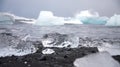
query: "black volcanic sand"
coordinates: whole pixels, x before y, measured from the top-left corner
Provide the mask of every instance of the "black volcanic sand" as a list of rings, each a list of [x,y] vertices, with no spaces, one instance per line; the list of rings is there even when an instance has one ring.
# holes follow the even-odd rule
[[[46,48],[41,47],[36,53],[27,55],[25,56],[21,56],[17,57],[19,56],[15,56],[0,58],[0,67],[74,67],[73,63],[76,58],[79,58],[89,54],[98,52],[98,49],[94,47],[90,48],[84,48],[86,47],[78,48],[73,48],[75,49],[71,48],[51,48],[55,50],[55,53],[47,55],[42,54],[41,51]],[[120,63],[120,56],[114,56],[114,58],[118,60]]]

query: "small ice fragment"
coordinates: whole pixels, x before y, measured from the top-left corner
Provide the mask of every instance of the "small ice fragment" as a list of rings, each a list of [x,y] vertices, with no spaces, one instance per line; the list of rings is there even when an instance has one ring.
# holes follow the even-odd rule
[[[51,54],[55,52],[53,49],[50,49],[48,48],[44,50],[41,52],[44,54]]]
[[[25,61],[24,64],[27,64],[27,61]]]

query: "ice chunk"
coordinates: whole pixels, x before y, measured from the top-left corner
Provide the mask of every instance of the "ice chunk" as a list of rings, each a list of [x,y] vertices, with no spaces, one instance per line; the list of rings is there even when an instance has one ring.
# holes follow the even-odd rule
[[[83,23],[84,24],[99,24],[103,25],[107,23],[108,18],[106,17],[81,17],[80,19]]]
[[[0,13],[0,24],[13,24],[15,20],[14,21],[14,17],[6,13]]]
[[[48,49],[45,49],[41,52],[44,54],[51,54],[55,52],[53,49],[52,49],[46,48]]]
[[[100,52],[105,51],[109,52],[111,55],[120,55],[120,45],[118,44],[119,45],[115,44],[112,44],[114,45],[107,43],[103,44],[105,45],[99,46],[97,47]]]
[[[69,18],[64,17],[60,17],[54,16],[54,14],[50,11],[41,11],[39,16],[36,22],[36,25],[46,26],[57,25],[63,25],[67,23],[70,24],[81,24],[83,23],[79,21],[81,20],[77,20],[79,19],[69,17]]]
[[[41,11],[39,16],[36,22],[37,25],[49,26],[50,25],[63,25],[64,23],[64,18],[62,17],[58,17],[54,16],[52,12],[48,11]]]
[[[52,33],[47,33],[49,34],[45,34],[42,39],[42,43],[44,47],[57,47],[61,48],[66,47],[67,48],[68,47],[73,48],[78,47],[79,43],[79,37],[76,36],[71,34],[66,34]]]
[[[34,19],[32,19],[23,17],[15,16],[14,14],[8,13],[0,13],[0,24],[8,24],[21,23],[28,23],[33,24],[37,21]]]
[[[13,33],[2,32],[4,33],[0,33],[0,57],[10,56],[14,55],[17,56],[21,56],[26,55],[31,53],[35,53],[37,50],[35,46],[34,46],[32,42],[28,41],[26,41],[26,39],[28,36],[25,37],[25,38],[21,38],[12,34]]]
[[[115,15],[113,16],[109,19],[105,25],[108,26],[120,26],[120,15]]]
[[[20,49],[14,48],[16,46],[9,46],[2,48],[0,48],[0,57],[13,56],[11,55],[17,56],[21,56],[29,54],[34,53],[37,51],[35,47],[33,46],[35,45],[30,45],[30,44],[26,46],[25,47]],[[26,44],[25,43],[25,45],[26,45]]]
[[[79,19],[73,18],[66,18],[66,21],[65,19],[64,24],[83,24]]]
[[[77,67],[120,67],[120,64],[112,58],[110,54],[107,52],[99,52],[101,53],[97,53],[86,56],[82,58],[79,58],[74,61],[74,66]]]
[[[106,24],[106,23],[108,19],[107,17],[99,17],[99,16],[98,12],[86,10],[85,11],[81,11],[78,15],[77,13],[75,17],[81,21],[82,22],[84,23],[82,24]]]

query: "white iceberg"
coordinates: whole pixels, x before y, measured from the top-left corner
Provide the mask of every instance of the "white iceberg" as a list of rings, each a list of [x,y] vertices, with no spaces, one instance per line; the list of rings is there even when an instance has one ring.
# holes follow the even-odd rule
[[[23,17],[15,16],[14,14],[8,13],[0,13],[0,24],[8,24],[21,23],[25,23],[34,24],[36,21],[37,20],[33,19]]]
[[[54,14],[50,11],[41,11],[39,16],[35,24],[37,25],[46,26],[58,25],[71,24],[81,24],[83,23],[79,20],[78,19],[69,17],[69,18],[64,17],[60,17],[54,16]]]
[[[65,18],[64,24],[83,24],[79,19],[68,17],[70,18]]]
[[[75,18],[76,16],[76,18],[83,17],[99,17],[99,13],[94,11],[89,10],[86,10],[82,11],[80,13],[76,14]]]
[[[14,17],[11,15],[7,13],[0,13],[0,24],[13,24],[15,21]]]
[[[99,17],[99,16],[98,12],[86,10],[84,11],[79,12],[81,13],[76,14],[75,18],[79,19],[82,23],[83,21],[83,24],[102,24],[103,25],[104,23],[105,25],[108,19],[107,17]]]
[[[108,26],[120,26],[120,15],[115,15],[113,16],[109,19],[105,25]]]
[[[39,16],[36,22],[36,25],[46,26],[53,25],[63,25],[64,23],[64,18],[60,17],[58,17],[54,16],[52,12],[48,11],[41,11]]]
[[[101,53],[97,53],[85,56],[86,57],[76,59],[74,62],[74,66],[77,67],[120,67],[120,64],[115,60],[114,60],[108,52],[99,52]]]

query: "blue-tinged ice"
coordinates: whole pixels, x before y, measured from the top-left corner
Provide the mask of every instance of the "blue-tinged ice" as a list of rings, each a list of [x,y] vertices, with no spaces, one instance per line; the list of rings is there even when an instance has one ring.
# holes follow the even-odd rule
[[[22,23],[34,24],[36,20],[31,18],[20,17],[10,13],[4,13],[0,12],[0,24],[9,24]]]
[[[99,17],[99,16],[98,12],[91,11],[87,10],[83,11],[80,12],[80,13],[76,15],[76,18],[80,20],[82,22],[84,23],[82,24],[102,24],[102,25],[106,24],[106,23],[108,19],[107,17]]]
[[[108,26],[120,26],[120,15],[115,15],[113,16],[109,19],[105,25]]]
[[[0,24],[13,24],[15,22],[14,18],[11,14],[5,13],[0,13]]]
[[[67,17],[69,18],[63,17],[54,16],[54,14],[50,11],[41,11],[39,16],[35,24],[37,25],[46,26],[58,25],[71,24],[82,24],[82,23],[79,19],[75,18]]]

